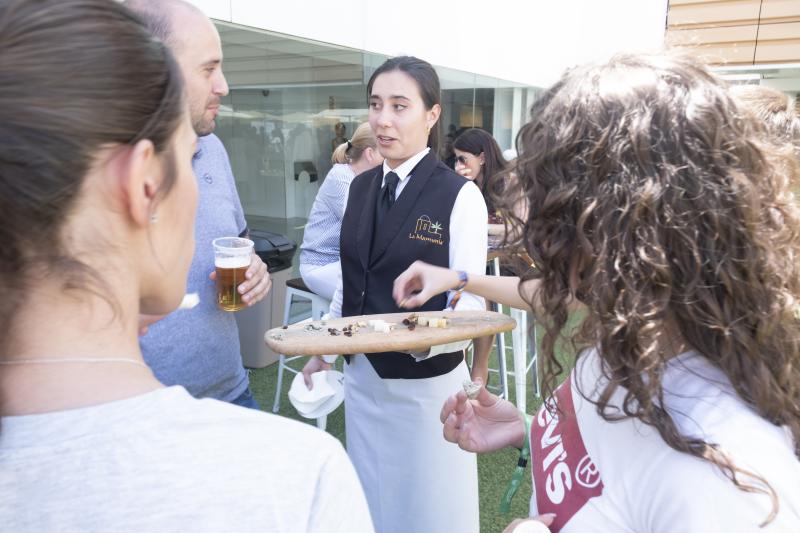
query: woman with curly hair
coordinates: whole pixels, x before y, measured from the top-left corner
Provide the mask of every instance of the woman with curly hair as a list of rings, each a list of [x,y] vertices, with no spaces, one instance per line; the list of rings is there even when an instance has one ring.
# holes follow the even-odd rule
[[[508,305],[529,305],[546,331],[540,351],[549,401],[532,420],[484,389],[471,401],[463,391],[448,399],[442,410],[445,437],[467,451],[486,452],[512,445],[530,452],[534,491],[530,514],[555,513],[552,530],[566,532],[622,531],[651,532],[684,531],[800,531],[800,319],[797,312],[800,295],[800,220],[788,185],[798,175],[797,162],[764,142],[757,120],[738,106],[725,85],[692,59],[670,55],[618,55],[607,63],[583,66],[570,71],[533,105],[530,122],[518,134],[517,187],[497,200],[537,267],[521,278],[470,276],[464,289]],[[435,293],[465,284],[457,272],[418,263],[396,278],[394,296],[407,307],[415,307]],[[553,389],[565,366],[556,354],[571,347],[576,361],[565,382]],[[524,221],[509,208],[521,196],[531,207]],[[507,531],[542,528],[516,520]]]

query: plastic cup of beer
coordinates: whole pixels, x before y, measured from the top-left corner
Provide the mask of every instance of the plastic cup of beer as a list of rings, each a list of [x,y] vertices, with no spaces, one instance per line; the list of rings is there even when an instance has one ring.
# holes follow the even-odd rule
[[[214,239],[212,243],[214,248],[218,307],[224,311],[235,312],[247,306],[242,300],[242,296],[238,291],[238,286],[246,280],[245,274],[250,264],[254,247],[253,241],[239,237],[225,237]]]

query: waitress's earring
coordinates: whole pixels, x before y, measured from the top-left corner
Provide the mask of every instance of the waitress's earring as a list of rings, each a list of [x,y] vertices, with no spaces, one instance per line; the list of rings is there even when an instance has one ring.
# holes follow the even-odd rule
[[[431,128],[432,127],[428,126],[426,128],[426,135],[429,135],[430,133]]]
[[[153,224],[157,223],[158,221],[158,217],[157,213],[153,213],[150,217],[150,223]]]

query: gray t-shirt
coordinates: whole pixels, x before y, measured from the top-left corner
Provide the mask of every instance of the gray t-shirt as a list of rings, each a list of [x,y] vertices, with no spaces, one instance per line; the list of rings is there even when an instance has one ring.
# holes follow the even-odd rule
[[[135,397],[91,407],[44,414],[2,418],[0,428],[0,530],[20,532],[151,532],[207,532],[236,531],[355,533],[373,531],[365,498],[354,470],[338,440],[307,424],[209,399],[195,400],[181,387],[169,387]]]
[[[216,303],[215,284],[207,277],[214,269],[213,239],[228,236],[237,236],[247,227],[226,151],[220,140],[214,134],[198,138],[198,149],[192,161],[199,191],[195,232],[196,247],[188,278],[187,293],[198,292],[201,303],[192,309],[174,312],[151,326],[140,342],[145,361],[161,382],[167,385],[183,385],[194,397],[210,397],[230,402],[244,392],[248,385],[248,378],[242,363],[237,325],[233,313],[218,310]]]

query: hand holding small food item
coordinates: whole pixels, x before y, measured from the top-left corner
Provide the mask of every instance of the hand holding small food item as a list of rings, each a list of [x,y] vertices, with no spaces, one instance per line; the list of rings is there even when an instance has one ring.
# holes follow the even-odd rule
[[[483,381],[479,379],[475,382],[467,381],[464,385],[464,389],[447,399],[440,413],[440,419],[444,426],[443,431],[445,439],[456,444],[466,451],[482,453],[498,450],[510,446],[521,448],[524,441],[525,425],[521,414],[515,405],[492,394],[484,386]],[[472,394],[476,399],[470,399],[468,394]],[[465,390],[469,387],[469,393]]]

